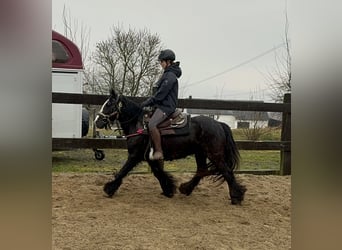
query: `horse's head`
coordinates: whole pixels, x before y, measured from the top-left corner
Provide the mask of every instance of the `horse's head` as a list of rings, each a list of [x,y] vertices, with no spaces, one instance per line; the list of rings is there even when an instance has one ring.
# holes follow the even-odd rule
[[[116,94],[114,90],[112,89],[111,88],[109,98],[105,101],[96,117],[94,122],[95,122],[96,127],[100,129],[105,128],[110,128],[110,127],[118,117],[121,110],[121,107],[120,96]]]

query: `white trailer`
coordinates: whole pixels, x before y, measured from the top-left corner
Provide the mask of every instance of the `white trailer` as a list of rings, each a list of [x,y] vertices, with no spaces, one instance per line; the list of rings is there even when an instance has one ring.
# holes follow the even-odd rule
[[[67,93],[73,93],[82,94],[83,64],[81,54],[77,46],[71,41],[62,35],[52,30],[52,92]],[[88,132],[88,126],[89,122],[88,120],[85,132],[85,125],[82,132],[82,104],[64,104],[52,103],[52,138],[80,138]]]

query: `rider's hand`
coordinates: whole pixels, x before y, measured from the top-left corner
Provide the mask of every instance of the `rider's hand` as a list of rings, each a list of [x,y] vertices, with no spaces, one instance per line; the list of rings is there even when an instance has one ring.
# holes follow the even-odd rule
[[[150,102],[150,100],[148,99],[144,101],[140,104],[141,109],[142,108],[143,108],[147,106],[149,106]]]

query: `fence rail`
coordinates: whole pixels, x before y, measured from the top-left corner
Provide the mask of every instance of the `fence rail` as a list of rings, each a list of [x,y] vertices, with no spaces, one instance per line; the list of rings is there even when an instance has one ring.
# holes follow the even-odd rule
[[[120,148],[124,149],[127,148],[126,142],[126,138],[53,138],[52,145],[53,149],[57,149],[80,148]],[[238,140],[236,143],[239,149],[244,150],[290,150],[290,141],[247,141]]]
[[[284,103],[268,103],[249,101],[231,101],[204,99],[179,99],[179,108],[186,108],[225,110],[255,111],[282,112],[283,115],[282,122],[281,141],[245,141],[237,140],[236,142],[239,149],[246,150],[280,150],[281,154],[280,169],[279,173],[282,175],[287,175],[291,174],[291,95],[287,93],[284,97]],[[55,149],[82,148],[125,148],[127,147],[125,139],[101,138],[52,138],[52,148]],[[62,93],[52,93],[52,103],[59,103],[80,104],[97,105],[102,105],[108,97],[107,95],[78,94]],[[138,97],[128,97],[132,100],[138,103],[142,102],[146,98]],[[272,174],[275,171],[271,170]]]
[[[223,100],[201,99],[179,99],[178,106],[182,108],[211,109],[224,110],[258,111],[279,112],[284,112],[288,113],[291,112],[291,103],[267,103],[251,101],[227,101]],[[102,105],[108,97],[107,95],[78,94],[60,93],[52,93],[52,102],[55,103],[83,104],[98,105]],[[128,97],[132,100],[138,103],[142,102],[146,98],[140,97]]]

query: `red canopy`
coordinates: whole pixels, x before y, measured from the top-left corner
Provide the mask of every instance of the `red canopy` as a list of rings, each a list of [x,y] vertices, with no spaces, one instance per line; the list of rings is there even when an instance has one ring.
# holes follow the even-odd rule
[[[64,62],[60,62],[56,61],[56,62],[52,61],[52,67],[55,68],[79,69],[83,69],[83,65],[82,58],[81,54],[78,48],[74,43],[64,36],[55,31],[52,30],[52,41],[55,41],[61,44],[66,51],[68,55],[68,59]]]

